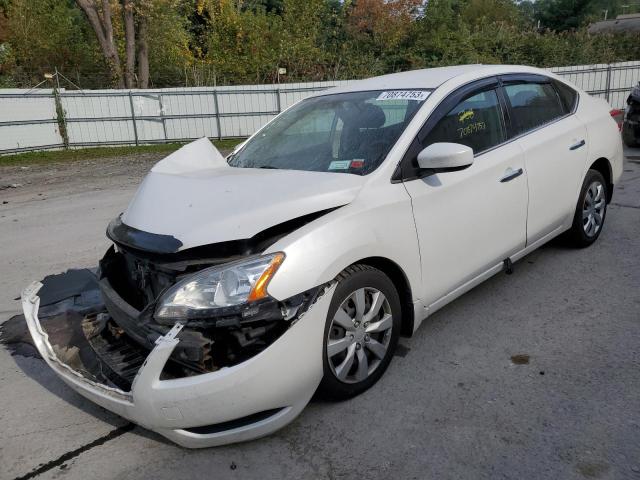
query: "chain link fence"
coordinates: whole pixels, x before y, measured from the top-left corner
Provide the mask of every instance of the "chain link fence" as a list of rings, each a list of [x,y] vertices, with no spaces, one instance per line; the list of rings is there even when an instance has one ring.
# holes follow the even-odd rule
[[[23,90],[0,90],[0,154],[37,150],[114,145],[133,145],[187,141],[205,136],[218,139],[247,137],[284,109],[307,96],[334,86],[345,85],[353,81],[335,81],[268,85],[179,88],[151,90],[67,90],[63,89]],[[555,73],[566,78],[591,94],[604,98],[615,108],[622,108],[631,88],[640,81],[640,61],[611,64],[551,68]]]

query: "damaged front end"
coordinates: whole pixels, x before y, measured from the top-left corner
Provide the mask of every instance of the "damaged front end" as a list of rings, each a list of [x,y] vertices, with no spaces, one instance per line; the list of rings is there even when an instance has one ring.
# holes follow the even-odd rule
[[[212,372],[235,365],[255,356],[269,346],[286,331],[314,300],[317,288],[282,301],[266,296],[255,301],[207,309],[201,308],[186,312],[159,314],[162,298],[178,283],[204,270],[227,264],[227,258],[204,257],[190,258],[191,254],[183,255],[159,256],[118,246],[110,248],[100,263],[99,286],[106,309],[94,322],[102,330],[97,340],[107,346],[123,342],[134,343],[145,352],[151,350],[158,338],[163,337],[178,321],[184,325],[179,343],[172,354],[161,378],[176,378]],[[139,359],[131,356],[129,361],[118,360],[111,379],[123,388],[130,388]]]
[[[284,333],[315,300],[319,288],[315,288],[281,301],[271,298],[265,289],[285,254],[260,255],[277,239],[324,214],[326,210],[301,217],[270,228],[246,240],[235,240],[178,251],[181,243],[172,237],[144,232],[125,225],[119,217],[111,221],[106,234],[114,243],[99,263],[99,286],[106,309],[103,331],[109,341],[127,338],[144,350],[152,349],[157,339],[166,334],[178,320],[184,325],[179,342],[163,374],[163,379],[202,374],[238,364],[260,353]],[[113,381],[126,388],[130,386],[135,365],[119,362]],[[205,272],[211,272],[211,277],[197,281]]]
[[[296,417],[312,396],[323,376],[322,349],[325,323],[334,286],[319,286],[285,299],[274,299],[267,291],[268,283],[286,257],[283,252],[267,252],[277,241],[322,216],[351,202],[362,186],[362,176],[317,172],[232,168],[205,137],[179,149],[154,166],[136,192],[126,211],[108,225],[107,236],[114,242],[101,261],[97,273],[85,271],[54,276],[28,286],[22,296],[24,316],[36,348],[52,369],[77,392],[106,408],[187,447],[205,447],[251,439],[276,431]]]
[[[269,296],[264,288],[262,295],[245,302],[255,291],[237,272],[240,267],[248,271],[255,288],[262,277],[263,264],[273,265],[275,258],[285,258],[282,254],[260,255],[266,242],[271,243],[278,235],[200,247],[188,250],[158,253],[140,248],[154,235],[123,236],[124,231],[132,232],[117,219],[109,226],[108,235],[114,242],[101,261],[97,274],[84,269],[50,277],[27,288],[23,293],[23,309],[34,343],[45,360],[71,387],[100,405],[188,447],[203,447],[256,438],[279,428],[297,416],[314,392],[322,375],[322,334],[329,303],[328,287],[319,287],[280,301]],[[219,284],[213,288],[208,284],[194,296],[196,280],[216,278]],[[207,290],[223,289],[226,295]]]

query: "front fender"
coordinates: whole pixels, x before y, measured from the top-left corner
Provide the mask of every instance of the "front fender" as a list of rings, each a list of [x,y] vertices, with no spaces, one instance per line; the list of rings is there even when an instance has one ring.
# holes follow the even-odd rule
[[[285,299],[306,290],[330,281],[347,266],[369,257],[382,257],[393,261],[404,271],[413,292],[420,293],[421,275],[419,249],[410,199],[402,184],[389,184],[384,193],[377,190],[378,195],[361,195],[356,202],[336,210],[314,221],[280,240],[269,248],[265,253],[281,251],[287,255],[285,260],[268,286],[268,293],[276,299]]]

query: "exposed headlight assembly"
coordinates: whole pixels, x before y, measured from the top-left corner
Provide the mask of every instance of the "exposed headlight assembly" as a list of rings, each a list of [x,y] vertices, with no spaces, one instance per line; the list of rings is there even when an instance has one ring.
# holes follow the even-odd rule
[[[182,320],[199,319],[218,315],[225,309],[251,303],[267,297],[267,285],[285,258],[284,253],[275,253],[204,269],[178,282],[164,293],[158,301],[154,317],[160,320]]]

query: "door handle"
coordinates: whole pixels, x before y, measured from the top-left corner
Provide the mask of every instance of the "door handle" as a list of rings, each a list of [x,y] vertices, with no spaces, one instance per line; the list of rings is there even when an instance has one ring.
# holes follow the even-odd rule
[[[586,144],[585,140],[584,139],[570,146],[569,149],[570,150],[572,151],[580,148]]]
[[[510,168],[509,167],[503,176],[500,180],[501,184],[512,180],[518,177],[523,174],[523,169],[521,168],[516,169],[518,170],[514,170]]]

